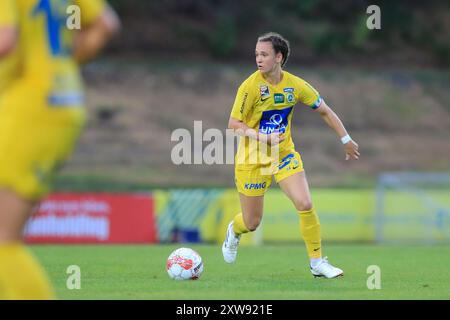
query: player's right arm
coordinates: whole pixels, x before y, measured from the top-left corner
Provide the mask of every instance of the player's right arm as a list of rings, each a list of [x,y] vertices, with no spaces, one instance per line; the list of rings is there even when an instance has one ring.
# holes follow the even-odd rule
[[[92,59],[105,47],[108,42],[120,29],[120,21],[114,10],[103,0],[76,0],[76,2],[80,7],[82,15],[82,27],[75,38],[75,43],[74,56],[77,62],[82,64]]]
[[[4,57],[13,51],[16,45],[17,39],[17,14],[14,0],[2,0],[0,3],[0,58]]]
[[[245,120],[254,107],[256,100],[256,96],[254,91],[246,80],[239,88],[237,93],[228,124],[228,128],[234,130],[238,135],[243,136],[266,143],[270,145],[276,145],[285,139],[278,133],[266,134],[262,134],[247,125],[244,120]]]

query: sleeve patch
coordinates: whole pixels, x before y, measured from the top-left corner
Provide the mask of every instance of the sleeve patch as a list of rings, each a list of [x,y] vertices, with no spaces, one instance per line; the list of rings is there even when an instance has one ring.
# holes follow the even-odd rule
[[[322,103],[322,99],[319,95],[319,97],[316,101],[311,107],[313,110],[317,109],[320,105]]]

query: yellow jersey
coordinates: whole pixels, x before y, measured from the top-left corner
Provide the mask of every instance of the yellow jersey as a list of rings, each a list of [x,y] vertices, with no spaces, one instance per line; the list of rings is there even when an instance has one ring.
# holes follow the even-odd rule
[[[69,30],[67,22],[71,17],[71,13],[81,12],[81,27],[88,25],[97,19],[107,7],[103,0],[0,0],[0,27],[14,27],[18,33],[17,43],[12,53],[0,59],[0,187],[12,190],[26,199],[39,200],[50,191],[54,174],[59,167],[72,152],[84,125],[85,113],[82,82],[78,66],[73,57],[73,38],[76,30]]]
[[[28,88],[34,91],[44,92],[48,106],[77,106],[84,105],[83,87],[77,63],[73,58],[73,38],[75,30],[70,30],[67,23],[73,11],[69,10],[71,5],[77,5],[80,13],[81,27],[88,25],[96,19],[104,9],[106,3],[102,0],[0,0],[0,27],[15,27],[18,31],[18,40],[14,51],[5,58],[0,58],[0,99],[11,87],[19,85],[23,88]],[[29,103],[29,108],[33,108],[33,103]],[[25,94],[23,89],[20,94]]]
[[[266,81],[260,71],[256,71],[242,83],[238,90],[236,98],[230,116],[243,122],[248,126],[258,132],[265,134],[270,134],[274,132],[284,133],[286,139],[279,144],[279,154],[282,155],[290,151],[295,149],[291,134],[291,121],[294,107],[299,101],[314,109],[319,107],[322,100],[319,93],[309,84],[304,80],[283,70],[282,73],[282,80],[277,85],[273,85]],[[236,167],[251,167],[256,164],[252,161],[253,153],[258,151],[251,147],[250,138],[246,137],[242,137],[240,141],[236,157]],[[260,164],[268,164],[263,159]]]

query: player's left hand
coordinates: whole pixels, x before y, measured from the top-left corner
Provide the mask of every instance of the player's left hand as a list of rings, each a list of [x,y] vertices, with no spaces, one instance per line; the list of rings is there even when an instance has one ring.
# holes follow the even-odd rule
[[[355,141],[352,140],[350,141],[344,145],[346,156],[345,160],[358,160],[360,155],[360,154],[358,151],[359,146],[358,145]]]

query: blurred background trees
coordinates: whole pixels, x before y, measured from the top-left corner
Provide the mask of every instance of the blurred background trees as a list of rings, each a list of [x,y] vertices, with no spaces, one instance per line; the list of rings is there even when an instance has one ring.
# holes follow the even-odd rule
[[[140,54],[147,54],[150,49],[155,53],[174,55],[189,52],[189,55],[222,59],[245,58],[252,51],[257,35],[269,31],[275,31],[281,33],[291,41],[294,51],[293,60],[335,62],[357,61],[371,63],[379,61],[397,63],[404,62],[422,64],[449,65],[450,57],[450,2],[443,0],[401,0],[393,1],[343,0],[339,1],[317,0],[262,0],[258,1],[242,0],[238,1],[220,0],[162,0],[158,1],[138,0],[110,0],[111,4],[116,8],[123,18],[126,32],[115,44],[112,49],[117,53]],[[369,30],[366,26],[367,17],[366,8],[372,4],[377,4],[381,9],[381,30]]]

